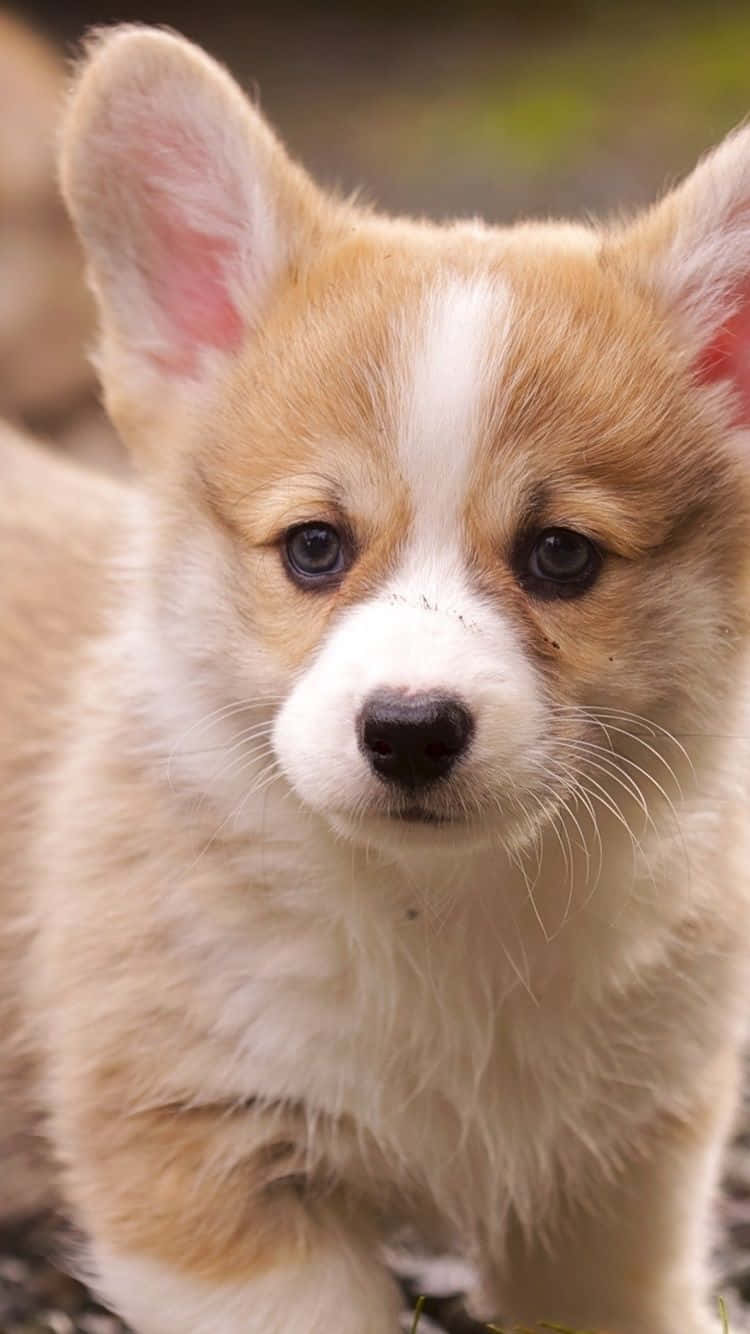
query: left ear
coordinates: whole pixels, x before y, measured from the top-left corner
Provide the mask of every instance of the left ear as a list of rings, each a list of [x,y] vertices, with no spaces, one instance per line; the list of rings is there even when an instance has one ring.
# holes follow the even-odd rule
[[[158,425],[214,382],[229,359],[262,323],[273,296],[300,255],[318,246],[328,218],[327,204],[306,175],[291,162],[268,126],[224,69],[184,38],[155,29],[118,28],[91,42],[64,119],[61,143],[61,180],[65,199],[84,245],[90,281],[99,305],[101,333],[98,363],[109,407],[127,437],[149,435],[163,451],[168,433]]]
[[[691,360],[696,380],[704,384],[728,383],[734,391],[735,423],[750,428],[750,126],[728,136],[677,188],[627,228],[618,240],[629,268],[635,260],[636,269],[675,326]]]

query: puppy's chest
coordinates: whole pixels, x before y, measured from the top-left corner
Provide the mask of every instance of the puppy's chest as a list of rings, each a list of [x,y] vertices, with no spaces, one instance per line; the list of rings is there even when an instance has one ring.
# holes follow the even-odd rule
[[[440,1200],[438,1212],[454,1216],[461,1212],[452,1197],[459,1159],[464,1191],[493,1193],[507,1177],[504,1146],[517,1138],[519,1114],[517,1062],[505,1025],[499,978],[496,996],[488,995],[486,979],[435,976],[400,959],[327,958],[330,941],[306,950],[306,977],[277,978],[247,996],[246,1018],[233,1055],[231,1079],[235,1088],[238,1074],[248,1096],[300,1108],[306,1161],[353,1183],[367,1195],[389,1202],[388,1190],[418,1200],[422,1212],[427,1200]]]
[[[427,1198],[462,1227],[476,1211],[488,1217],[503,1210],[503,1200],[528,1196],[532,1180],[542,1181],[561,1152],[572,1158],[571,1144],[563,1145],[566,1124],[586,1122],[601,1148],[613,1134],[612,1090],[625,1084],[652,1088],[654,1049],[660,1042],[634,1004],[611,1014],[574,1003],[564,983],[551,995],[535,995],[533,978],[525,977],[518,940],[464,918],[444,924],[425,913],[404,912],[389,918],[362,910],[356,920],[308,913],[284,928],[278,916],[259,921],[241,944],[236,935],[212,971],[213,1032],[221,1032],[223,1057],[211,1069],[217,1095],[251,1097],[302,1108],[309,1161],[318,1160],[376,1192],[386,1177],[404,1194]],[[637,1113],[631,1096],[628,1115]]]

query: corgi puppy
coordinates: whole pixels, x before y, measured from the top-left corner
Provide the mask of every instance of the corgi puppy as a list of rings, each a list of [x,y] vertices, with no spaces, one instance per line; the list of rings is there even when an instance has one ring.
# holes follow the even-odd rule
[[[108,1302],[142,1334],[396,1334],[401,1296],[383,1258],[390,1231],[407,1222],[435,1244],[458,1244],[479,1275],[470,1305],[479,1316],[532,1325],[541,1319],[618,1334],[706,1334],[708,1314],[707,1237],[720,1153],[734,1111],[750,995],[747,693],[750,623],[750,129],[732,135],[652,211],[614,226],[532,222],[508,229],[385,218],[318,191],[223,69],[178,35],[125,27],[94,40],[69,104],[62,140],[62,188],[85,249],[102,325],[97,361],[108,406],[143,478],[132,490],[40,457],[26,442],[4,441],[0,458],[2,769],[1,1149],[8,1209],[49,1194],[69,1208],[86,1238],[88,1272]]]

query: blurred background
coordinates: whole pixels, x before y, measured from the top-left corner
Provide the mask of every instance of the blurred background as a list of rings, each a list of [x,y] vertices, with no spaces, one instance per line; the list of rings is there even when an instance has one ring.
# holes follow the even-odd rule
[[[296,154],[327,181],[349,189],[363,184],[367,195],[389,209],[424,211],[435,216],[481,212],[498,221],[528,212],[608,210],[647,199],[750,110],[750,3],[606,0],[466,0],[446,4],[441,0],[351,0],[350,4],[271,2],[255,5],[222,0],[196,8],[179,0],[67,0],[38,0],[19,11],[70,48],[87,25],[139,19],[173,25],[223,58],[247,87],[257,89],[262,104]]]

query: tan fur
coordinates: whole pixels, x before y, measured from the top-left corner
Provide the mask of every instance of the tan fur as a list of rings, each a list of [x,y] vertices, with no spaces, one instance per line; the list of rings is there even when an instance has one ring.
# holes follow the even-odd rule
[[[293,1186],[273,1198],[272,1189],[277,1181],[304,1174],[304,1162],[297,1144],[300,1129],[292,1124],[289,1139],[265,1136],[260,1116],[257,1149],[253,1149],[253,1116],[242,1108],[173,1106],[129,1120],[119,1116],[122,1083],[128,1072],[120,1066],[98,1084],[99,1102],[81,1128],[94,1152],[108,1169],[78,1183],[83,1208],[97,1217],[100,1238],[114,1245],[147,1253],[158,1260],[216,1283],[247,1278],[258,1270],[291,1263],[305,1242],[304,1230],[313,1228],[299,1205],[293,1205]],[[143,1199],[150,1201],[144,1214]]]
[[[0,490],[3,518],[0,528],[0,556],[13,578],[6,581],[3,603],[3,634],[0,646],[0,679],[4,710],[0,732],[3,754],[15,758],[3,772],[2,867],[5,930],[0,935],[0,961],[3,979],[0,997],[0,1055],[5,1072],[0,1135],[11,1178],[4,1178],[3,1205],[8,1212],[35,1206],[50,1189],[49,1168],[40,1179],[34,1168],[35,1159],[48,1157],[39,1130],[39,1106],[29,1100],[34,1059],[25,1038],[26,1022],[19,1004],[27,973],[25,946],[31,927],[27,859],[37,822],[35,798],[66,727],[64,695],[82,641],[101,625],[106,576],[104,570],[111,545],[113,509],[121,500],[114,487],[62,460],[53,459],[5,425],[0,432]],[[23,1185],[14,1185],[14,1164]]]
[[[703,1334],[707,1214],[721,1145],[733,1111],[747,1011],[746,684],[750,507],[746,445],[730,387],[695,382],[695,328],[666,258],[679,217],[671,201],[629,230],[532,224],[508,231],[383,219],[318,194],[222,71],[178,37],[126,29],[95,44],[67,114],[62,167],[65,195],[87,248],[104,327],[100,361],[108,403],[145,476],[132,492],[50,460],[7,431],[0,442],[0,695],[3,699],[0,980],[1,1148],[19,1185],[11,1209],[58,1192],[88,1237],[93,1277],[141,1334],[395,1333],[397,1296],[377,1250],[395,1222],[462,1244],[481,1271],[475,1309],[512,1321],[551,1319],[621,1334]],[[442,654],[445,682],[476,692],[478,738],[437,812],[459,802],[463,823],[392,831],[381,792],[360,801],[357,740],[346,732],[344,778],[329,798],[322,758],[338,718],[325,693],[348,651],[361,677],[389,643],[388,671],[419,674]],[[598,583],[577,600],[533,598],[518,579],[518,540],[550,524],[580,529],[607,552]],[[353,567],[334,585],[303,591],[286,573],[279,551],[292,524],[339,523],[352,541]],[[301,715],[314,734],[312,799],[280,761],[284,712],[312,679],[322,702]],[[205,323],[175,302],[167,266],[193,235]],[[480,339],[455,342],[441,312],[493,313]],[[522,691],[490,731],[490,686]],[[140,129],[148,116],[168,152],[141,154]],[[435,436],[465,419],[467,439],[420,439],[420,413]],[[468,456],[465,484],[439,485],[462,450]],[[249,238],[226,199],[254,215]]]

